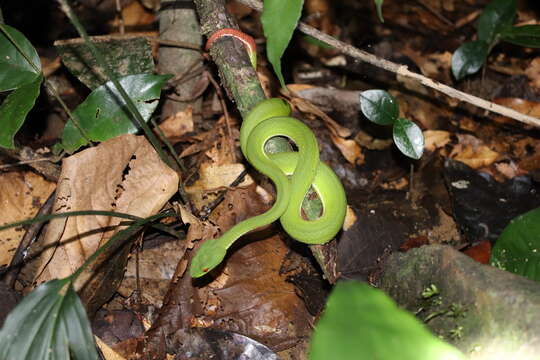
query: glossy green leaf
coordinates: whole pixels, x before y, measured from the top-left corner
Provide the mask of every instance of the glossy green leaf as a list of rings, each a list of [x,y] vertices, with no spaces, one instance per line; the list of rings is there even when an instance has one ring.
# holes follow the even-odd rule
[[[515,218],[507,226],[497,240],[492,250],[490,261],[491,264],[500,268],[525,277],[538,281],[540,281],[540,207]]]
[[[384,22],[384,19],[382,13],[382,7],[384,0],[374,0],[375,4],[376,4],[377,14],[381,22]]]
[[[459,351],[430,333],[421,322],[412,315],[398,307],[385,293],[366,284],[351,281],[338,283],[329,297],[325,311],[315,328],[310,347],[309,360],[344,360],[357,359],[400,360],[460,360],[465,358]]]
[[[479,40],[483,41],[490,45],[497,41],[497,36],[506,28],[512,26],[516,14],[517,8],[516,0],[493,0],[485,7],[480,16],[478,22],[478,27],[477,31]]]
[[[303,5],[303,0],[264,0],[264,6],[261,19],[265,36],[267,40],[267,56],[279,80],[282,87],[285,87],[285,83],[281,69],[281,59],[292,37],[293,32],[297,25],[300,17]]]
[[[526,25],[506,28],[501,34],[501,39],[508,42],[525,47],[540,48],[540,25]]]
[[[81,302],[71,285],[69,279],[47,281],[26,296],[8,316],[0,333],[0,359],[34,360],[38,359],[61,360],[67,360],[74,358],[81,360],[94,360],[98,358],[91,330],[86,313]]]
[[[452,72],[455,78],[459,80],[468,75],[476,73],[485,63],[489,50],[489,46],[486,42],[479,40],[463,43],[454,53],[452,57],[451,64]]]
[[[395,144],[402,153],[407,156],[414,159],[418,159],[422,156],[424,149],[424,138],[421,130],[414,122],[400,117],[394,124],[393,129],[393,139]]]
[[[39,75],[41,71],[41,65],[39,57],[35,49],[22,33],[14,28],[7,25],[0,24],[0,91],[13,90],[20,86],[34,81]],[[21,54],[9,37],[13,39],[21,50],[26,54],[30,62]]]
[[[127,108],[111,81],[95,89],[84,102],[77,107],[74,114],[79,120],[81,126],[92,141],[103,141],[127,133],[134,133],[139,130]],[[134,101],[137,108],[145,121],[149,119],[159,102],[161,88],[171,76],[167,75],[138,74],[124,77],[118,80],[122,86]],[[62,144],[65,150],[70,153],[88,143],[71,120],[66,123],[62,137]]]
[[[371,90],[363,91],[360,95],[360,104],[362,113],[371,121],[380,125],[391,125],[398,119],[399,113],[399,107],[395,98],[384,90],[373,89]]]
[[[38,75],[32,82],[22,85],[10,93],[6,98],[0,107],[0,147],[9,148],[13,149],[15,147],[13,138],[22,125],[28,113],[34,105],[40,91],[40,86],[43,79],[41,75]]]

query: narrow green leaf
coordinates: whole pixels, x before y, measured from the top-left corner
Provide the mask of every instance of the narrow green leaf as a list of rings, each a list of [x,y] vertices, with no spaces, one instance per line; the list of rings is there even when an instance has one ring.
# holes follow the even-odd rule
[[[500,35],[502,40],[518,45],[526,47],[540,48],[540,25],[525,25],[523,26],[506,28]]]
[[[32,82],[22,85],[10,93],[0,107],[0,146],[6,148],[15,149],[14,140],[14,136],[23,124],[27,114],[33,107],[40,91],[40,86],[43,79],[41,75],[38,75]]]
[[[47,282],[42,284],[24,298],[8,316],[0,333],[0,359],[5,360],[9,359],[26,360],[44,359],[59,360],[70,360],[70,352],[75,358],[85,360],[94,360],[99,357],[93,344],[93,339],[89,323],[81,303],[67,278]]]
[[[111,81],[97,88],[88,96],[86,100],[75,109],[74,113],[80,124],[92,141],[103,141],[127,133],[134,133],[139,130],[127,108]],[[161,88],[171,75],[136,74],[123,77],[118,81],[134,101],[137,108],[145,121],[149,119],[159,102]],[[70,153],[85,145],[86,141],[72,121],[67,121],[62,137],[62,144],[65,150]]]
[[[311,340],[309,356],[309,360],[348,360],[352,359],[405,360],[464,360],[465,358],[459,351],[430,333],[414,316],[399,308],[385,293],[366,284],[351,281],[338,283],[330,295],[323,315],[316,326]]]
[[[507,226],[497,240],[492,250],[490,261],[491,264],[500,268],[536,281],[540,281],[540,207],[515,218]]]
[[[281,69],[281,59],[292,37],[293,32],[297,25],[300,17],[303,5],[303,0],[264,0],[264,6],[261,19],[265,36],[267,40],[267,56],[279,80],[282,87],[285,87],[285,83]]]
[[[7,25],[0,24],[0,91],[13,90],[20,86],[34,81],[40,74],[41,65],[39,57],[35,49],[22,33],[14,28]],[[21,54],[9,37],[13,39],[21,50],[26,54],[31,63]]]
[[[459,80],[468,75],[476,73],[484,64],[488,55],[489,47],[485,41],[477,40],[475,41],[463,43],[453,54],[451,62],[452,72],[455,78]]]
[[[320,40],[309,35],[305,35],[303,38],[303,40],[310,44],[317,46],[323,49],[331,49],[334,47]]]
[[[393,139],[395,144],[402,153],[407,156],[414,159],[418,159],[422,156],[424,148],[424,139],[422,131],[415,123],[403,118],[399,118],[394,124],[393,129]]]
[[[493,0],[485,7],[480,16],[478,22],[478,27],[477,31],[479,40],[486,42],[488,45],[492,45],[497,40],[497,36],[506,28],[512,26],[517,10],[517,4],[516,0]]]
[[[362,113],[371,121],[380,125],[391,125],[398,119],[399,113],[399,107],[397,102],[393,96],[383,90],[374,89],[372,90],[363,91],[360,95],[360,104]]]
[[[382,13],[382,7],[384,0],[374,0],[375,4],[376,4],[377,14],[379,18],[379,20],[383,23],[384,23],[384,19]]]

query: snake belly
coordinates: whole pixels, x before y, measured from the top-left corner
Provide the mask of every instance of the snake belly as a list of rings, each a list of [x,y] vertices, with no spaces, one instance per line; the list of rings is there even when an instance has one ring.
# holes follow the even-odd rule
[[[320,161],[317,141],[311,130],[300,121],[290,116],[290,107],[282,99],[272,98],[261,102],[246,116],[241,127],[240,138],[242,152],[248,161],[259,171],[271,179],[276,189],[276,200],[271,209],[262,214],[245,220],[235,225],[219,238],[205,241],[199,248],[191,263],[190,274],[193,278],[201,277],[220,264],[226,256],[227,249],[239,238],[250,231],[280,219],[282,226],[289,235],[299,241],[310,244],[322,244],[332,239],[342,227],[346,211],[346,198],[342,184],[330,167]],[[316,191],[323,205],[323,214],[315,220],[304,220],[301,211],[303,199],[311,186]],[[285,136],[295,143],[297,151],[274,154],[267,154],[264,149],[266,142],[275,136]]]

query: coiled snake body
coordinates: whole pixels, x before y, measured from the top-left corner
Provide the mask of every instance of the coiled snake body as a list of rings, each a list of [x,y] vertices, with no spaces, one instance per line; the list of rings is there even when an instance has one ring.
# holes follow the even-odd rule
[[[279,218],[284,229],[290,236],[299,241],[310,244],[322,244],[332,239],[342,227],[346,211],[346,199],[343,187],[339,179],[331,169],[319,160],[319,150],[315,136],[307,126],[300,121],[290,116],[290,107],[282,99],[272,98],[261,102],[247,115],[242,124],[240,136],[241,148],[245,157],[257,170],[270,178],[276,186],[277,199],[271,209],[264,213],[241,222],[230,229],[219,238],[206,240],[199,248],[191,263],[190,274],[194,278],[203,276],[222,262],[229,247],[240,237],[250,231],[273,222]],[[306,220],[302,218],[301,211],[302,203],[306,194],[312,185],[323,204],[323,214],[315,220]],[[264,149],[266,142],[274,136],[285,136],[294,142],[298,151],[273,154],[267,154]]]

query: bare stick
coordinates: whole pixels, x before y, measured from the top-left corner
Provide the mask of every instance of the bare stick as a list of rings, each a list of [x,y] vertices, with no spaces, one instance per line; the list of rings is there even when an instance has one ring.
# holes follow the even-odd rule
[[[540,119],[524,114],[514,110],[466,93],[409,70],[407,66],[395,63],[376,56],[343,42],[304,23],[300,22],[297,28],[302,32],[334,47],[343,53],[383,69],[414,80],[425,86],[436,90],[448,96],[484,109],[536,127],[540,127]],[[239,0],[237,1],[258,11],[262,11],[262,4],[257,0]]]

